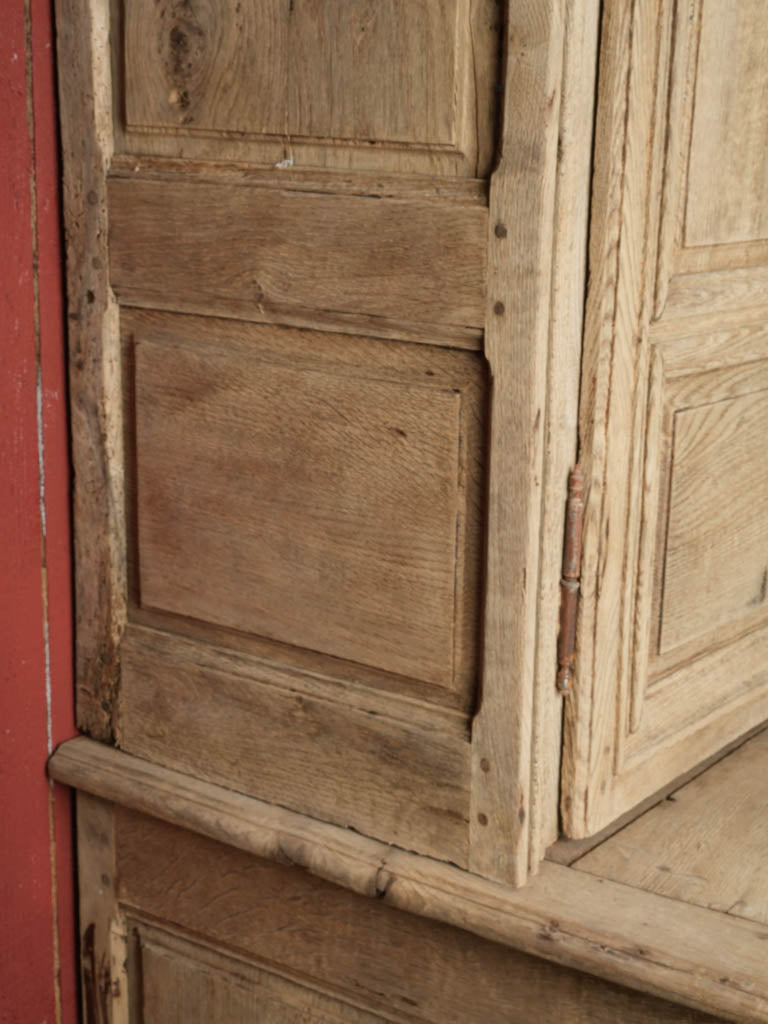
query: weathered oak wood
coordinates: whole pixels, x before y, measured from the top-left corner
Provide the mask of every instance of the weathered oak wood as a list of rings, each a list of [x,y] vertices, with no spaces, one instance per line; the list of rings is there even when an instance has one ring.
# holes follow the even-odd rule
[[[764,925],[676,902],[672,913],[668,899],[554,864],[545,864],[539,876],[520,891],[488,881],[447,865],[388,847],[384,844],[190,778],[81,738],[61,746],[50,761],[50,774],[59,781],[221,841],[258,856],[289,862],[361,895],[377,896],[387,905],[464,929],[495,942],[693,1007],[743,1021],[762,1021],[768,1013],[768,963]]]
[[[484,319],[487,212],[477,207],[356,197],[275,192],[239,185],[198,183],[186,175],[172,183],[155,180],[114,178],[109,181],[111,282],[122,304],[249,318],[250,311],[335,311],[436,325],[479,326]]]
[[[222,943],[241,958],[228,964],[245,980],[254,977],[246,957],[301,981],[302,990],[289,989],[285,980],[259,972],[260,987],[264,994],[306,1000],[307,1007],[316,1011],[324,990],[362,1005],[391,1022],[431,1021],[435,1024],[529,1024],[533,1007],[540,1022],[578,1024],[638,1024],[711,1020],[701,1014],[495,944],[463,930],[390,908],[384,900],[368,900],[291,867],[264,861],[187,832],[116,808],[123,900],[129,905],[128,918],[156,949],[180,951],[208,970],[223,961],[209,944]],[[141,920],[146,907],[161,906],[166,920],[165,931]],[[175,928],[184,928],[185,938],[174,934]]]
[[[123,644],[124,677],[118,707],[117,732],[119,745],[130,752],[197,777],[272,801],[429,855],[435,855],[465,866],[467,862],[468,770],[470,747],[467,737],[411,727],[401,720],[345,706],[341,699],[334,701],[269,685],[259,661],[234,660],[199,643],[131,625]]]
[[[492,378],[483,677],[479,709],[473,724],[470,830],[470,868],[476,873],[520,886],[528,876],[528,819],[531,812],[531,762],[537,601],[539,594],[546,383],[551,293],[551,259],[555,202],[560,90],[563,50],[562,4],[553,2],[512,4],[507,21],[505,95],[500,160],[491,179],[486,306],[485,352]],[[527,482],[522,489],[514,484],[521,479]]]
[[[768,924],[768,821],[764,812],[768,802],[768,778],[764,769],[768,752],[768,732],[763,731],[576,862],[577,869],[678,900],[763,924]]]
[[[67,273],[70,409],[74,479],[73,505],[75,581],[77,721],[81,729],[100,739],[110,739],[112,703],[119,680],[119,647],[125,620],[125,533],[121,455],[120,363],[117,309],[108,286],[107,200],[105,179],[112,153],[112,130],[107,17],[103,2],[85,3],[74,0],[56,0],[57,47],[66,58],[59,60],[59,109],[61,129]]]
[[[763,28],[755,4],[710,6],[694,0],[665,4],[636,0],[630,4],[606,5],[602,31],[590,250],[591,279],[587,301],[580,424],[581,461],[588,479],[575,688],[566,710],[561,806],[565,833],[577,839],[593,833],[763,721],[768,707],[768,607],[763,594],[765,517],[762,484],[768,471],[766,429],[765,241],[744,233],[745,204],[755,225],[761,223],[764,184],[750,153],[764,131],[763,72],[755,75],[754,90],[735,89]],[[747,158],[737,159],[736,138],[743,140]],[[733,40],[734,53],[715,41],[720,37]],[[725,187],[716,168],[726,164]]]

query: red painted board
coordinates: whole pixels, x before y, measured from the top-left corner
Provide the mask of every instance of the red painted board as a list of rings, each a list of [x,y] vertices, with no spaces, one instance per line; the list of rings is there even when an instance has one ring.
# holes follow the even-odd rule
[[[76,1023],[74,892],[70,799],[66,791],[54,791],[45,777],[45,762],[51,746],[74,733],[73,710],[69,496],[60,222],[51,9],[45,0],[4,0],[0,14],[0,431],[0,1023],[7,1024]]]

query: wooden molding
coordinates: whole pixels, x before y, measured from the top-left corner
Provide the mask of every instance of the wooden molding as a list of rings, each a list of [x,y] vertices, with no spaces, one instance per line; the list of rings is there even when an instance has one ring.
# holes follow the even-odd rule
[[[265,858],[291,864],[359,894],[381,899],[395,908],[459,927],[503,945],[707,1012],[743,1021],[764,1021],[768,1012],[768,976],[765,926],[675,901],[548,862],[528,886],[520,890],[491,882],[455,868],[152,764],[81,736],[60,746],[49,761],[49,773],[54,780]]]

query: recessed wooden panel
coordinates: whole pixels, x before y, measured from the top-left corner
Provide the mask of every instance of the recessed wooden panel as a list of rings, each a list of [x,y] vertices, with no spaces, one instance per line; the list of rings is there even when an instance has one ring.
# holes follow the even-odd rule
[[[457,37],[460,15],[462,29],[468,30],[466,0],[365,0],[351,5],[345,0],[304,0],[294,5],[290,32],[289,87],[290,133],[301,136],[443,144],[452,144],[457,136],[456,61],[467,61],[467,47]]]
[[[768,473],[755,470],[765,466],[765,451],[768,440],[768,392],[764,391],[678,412],[675,416],[673,466],[664,579],[661,650],[666,651],[697,636],[715,631],[764,606],[768,612]]]
[[[141,604],[354,661],[450,688],[454,678],[456,577],[463,559],[462,530],[465,498],[460,389],[428,378],[396,379],[370,371],[302,365],[301,351],[294,348],[295,364],[290,363],[290,336],[284,338],[289,347],[282,364],[225,343],[195,347],[143,339],[136,343],[136,454],[138,497],[138,555]]]
[[[373,1024],[384,1019],[322,993],[210,948],[187,940],[154,926],[139,924],[134,926],[137,932],[138,955],[128,968],[142,979],[135,991],[140,994],[142,1024],[253,1024],[257,1021],[282,1024]]]
[[[464,107],[458,94],[465,88],[459,69],[472,59],[468,0],[369,0],[351,5],[340,0],[224,0],[198,0],[193,4],[175,0],[125,0],[125,117],[129,129],[281,137],[324,141],[343,140],[455,147]]]
[[[709,245],[768,238],[768,72],[764,0],[703,0],[701,7],[701,32],[695,88],[693,126],[689,164],[685,241],[688,246]]]
[[[417,202],[285,192],[241,185],[203,183],[182,179],[164,181],[112,179],[109,188],[110,210],[111,284],[124,304],[261,319],[270,312],[291,309],[341,312],[439,325],[482,326],[484,322],[487,209],[442,202]]]

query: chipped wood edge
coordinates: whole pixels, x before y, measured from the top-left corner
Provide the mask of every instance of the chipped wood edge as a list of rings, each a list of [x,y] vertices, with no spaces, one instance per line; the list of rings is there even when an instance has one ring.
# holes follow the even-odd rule
[[[120,925],[117,907],[114,814],[112,804],[85,790],[78,792],[76,802],[78,869],[80,881],[79,898],[80,958],[82,1017],[87,1024],[127,1024],[124,1008],[128,994],[124,985],[120,991],[112,984],[115,978],[114,967],[116,930]]]
[[[473,722],[469,843],[470,870],[495,880],[522,886],[528,877],[533,702],[541,520],[552,251],[564,27],[563,0],[534,0],[508,5],[505,38],[504,105],[499,162],[490,183],[485,349],[491,380],[486,580],[482,677],[479,709]]]
[[[74,477],[73,505],[75,570],[77,717],[80,728],[101,740],[112,740],[112,710],[119,677],[119,647],[126,619],[125,533],[123,493],[119,339],[117,306],[108,284],[106,174],[111,156],[112,130],[109,37],[109,6],[107,0],[55,0],[59,82],[59,101],[63,170],[63,202],[66,242],[70,407]]]
[[[549,862],[522,891],[495,883],[438,862],[192,778],[81,737],[61,745],[49,761],[49,775],[58,781],[99,797],[99,802],[79,794],[79,805],[106,808],[100,801],[111,801],[266,859],[287,863],[364,896],[378,898],[396,908],[463,929],[500,944],[707,1012],[742,1021],[764,1021],[768,1015],[768,972],[764,950],[766,935],[764,926],[651,894]],[[100,872],[99,865],[86,869],[81,854],[81,871]],[[749,964],[762,964],[760,971],[750,973]]]

